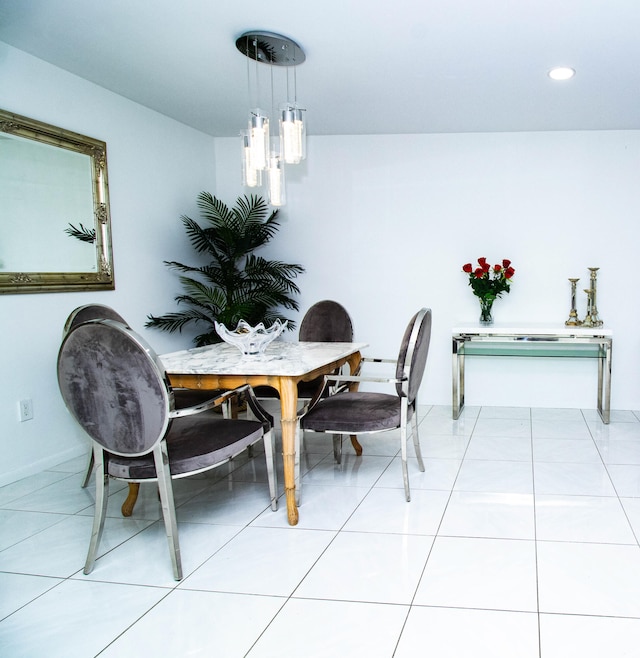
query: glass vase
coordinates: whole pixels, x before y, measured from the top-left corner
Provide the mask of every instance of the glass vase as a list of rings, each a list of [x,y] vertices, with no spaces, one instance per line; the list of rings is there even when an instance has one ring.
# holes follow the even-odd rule
[[[481,298],[479,299],[481,310],[479,323],[482,325],[489,325],[493,324],[492,307],[495,300],[493,299],[490,300]]]

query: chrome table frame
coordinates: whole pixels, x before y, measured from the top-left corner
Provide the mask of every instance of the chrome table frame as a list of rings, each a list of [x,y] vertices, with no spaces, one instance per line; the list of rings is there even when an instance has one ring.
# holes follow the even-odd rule
[[[597,408],[603,423],[608,424],[610,419],[611,371],[612,347],[612,331],[601,327],[595,328],[569,327],[537,324],[517,325],[512,324],[483,326],[477,324],[455,326],[452,331],[452,419],[458,419],[465,403],[465,356],[486,356],[501,357],[510,356],[535,357],[598,358],[598,370]]]

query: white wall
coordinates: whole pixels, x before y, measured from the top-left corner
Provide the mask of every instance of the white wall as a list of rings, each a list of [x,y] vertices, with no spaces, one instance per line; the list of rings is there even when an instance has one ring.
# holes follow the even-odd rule
[[[301,313],[317,299],[334,298],[344,303],[353,316],[357,339],[371,343],[370,354],[394,356],[410,314],[425,304],[434,310],[434,323],[430,362],[419,403],[450,404],[451,387],[450,329],[454,323],[477,320],[479,308],[461,271],[462,264],[484,255],[494,262],[509,257],[517,270],[511,293],[495,303],[496,320],[565,322],[570,307],[568,277],[581,276],[580,287],[587,287],[588,266],[600,266],[598,307],[602,318],[615,331],[612,400],[613,409],[640,409],[640,384],[636,376],[640,317],[635,301],[635,273],[640,203],[636,182],[640,164],[640,131],[310,137],[307,162],[288,170],[288,203],[281,213],[282,227],[268,253],[275,258],[303,264]],[[178,216],[197,216],[196,195],[208,189],[230,203],[245,190],[239,186],[239,147],[236,139],[213,139],[0,43],[0,107],[107,141],[116,283],[114,292],[0,296],[1,377],[0,382],[0,485],[85,451],[85,441],[62,406],[55,378],[55,360],[64,319],[75,306],[93,301],[112,305],[161,352],[189,346],[190,337],[142,329],[147,314],[175,310],[173,299],[180,289],[176,276],[162,265],[162,260],[193,259]],[[595,408],[595,364],[589,362],[498,360],[469,363],[467,403]],[[33,398],[35,420],[18,423],[17,400]],[[584,314],[584,294],[579,297],[580,315]]]
[[[288,203],[282,210],[282,225],[274,254],[301,262],[308,269],[301,279],[301,311],[320,298],[333,298],[344,303],[353,316],[357,339],[371,343],[370,354],[394,356],[406,322],[417,308],[430,305],[434,314],[432,345],[420,403],[451,404],[451,326],[478,320],[479,306],[461,270],[463,264],[484,255],[493,263],[509,257],[516,269],[511,293],[494,304],[495,321],[529,321],[565,323],[570,309],[570,277],[579,277],[578,313],[584,317],[590,266],[598,267],[598,309],[607,326],[614,330],[612,409],[640,409],[640,382],[638,377],[640,309],[635,303],[640,204],[636,183],[640,164],[640,131],[309,137],[307,161],[299,168],[288,168]],[[467,361],[467,404],[596,408],[596,363],[590,360],[502,359]],[[216,141],[218,194],[229,198],[244,191],[237,185],[237,140]]]
[[[196,198],[201,190],[215,191],[214,139],[89,83],[0,42],[0,108],[106,141],[107,145],[116,291],[25,295],[0,295],[0,455],[0,485],[14,480],[86,451],[87,443],[64,407],[57,388],[55,365],[64,320],[74,307],[93,301],[114,306],[160,353],[190,345],[190,338],[142,328],[148,313],[162,314],[176,307],[173,298],[180,290],[177,277],[164,266],[162,260],[187,259],[192,255],[179,218],[181,214],[197,213]],[[20,424],[17,417],[17,401],[23,398],[33,399],[34,419]]]

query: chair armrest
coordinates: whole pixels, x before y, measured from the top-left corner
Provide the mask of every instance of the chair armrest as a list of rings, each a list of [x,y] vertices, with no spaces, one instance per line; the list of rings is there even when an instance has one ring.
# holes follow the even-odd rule
[[[376,363],[386,363],[397,364],[397,359],[383,358],[366,357],[362,357],[361,359],[361,363],[365,362]]]
[[[324,375],[325,384],[325,388],[328,382],[362,382],[385,383],[393,384],[400,383],[406,379],[404,376],[402,380],[389,376],[383,377],[379,376],[361,375],[362,367],[365,363],[388,364],[397,365],[397,359],[368,357],[362,357],[355,372],[350,375],[344,375],[340,373],[335,373]],[[346,388],[339,385],[335,393]]]
[[[274,424],[272,416],[259,404],[251,386],[247,383],[237,388],[225,391],[206,401],[193,406],[179,409],[174,409],[169,415],[170,418],[179,418],[204,412],[220,406],[228,402],[234,398],[238,398],[243,395],[258,420],[264,424],[268,424],[270,429]]]
[[[244,392],[246,401],[257,420],[263,423],[263,425],[268,425],[269,428],[265,427],[265,432],[274,427],[274,419],[272,415],[267,412],[258,400],[251,385],[247,384],[240,387]]]
[[[329,388],[331,383],[349,382],[356,383],[376,383],[397,384],[407,380],[406,376],[401,379],[393,377],[378,377],[347,375],[325,375],[323,386],[316,392],[314,396],[298,413],[298,419],[300,419],[316,406],[316,405],[323,397],[324,391]],[[333,395],[344,391],[345,387],[339,386],[330,394]],[[395,363],[395,361],[390,362]]]
[[[171,418],[175,418],[198,414],[199,413],[210,410],[221,405],[232,396],[230,395],[231,391],[228,391],[196,405],[177,409],[170,412],[169,417]]]
[[[324,377],[326,382],[356,382],[360,383],[364,382],[377,383],[387,383],[391,384],[400,383],[406,379],[406,377],[400,379],[393,377],[378,377],[362,375],[328,375]]]

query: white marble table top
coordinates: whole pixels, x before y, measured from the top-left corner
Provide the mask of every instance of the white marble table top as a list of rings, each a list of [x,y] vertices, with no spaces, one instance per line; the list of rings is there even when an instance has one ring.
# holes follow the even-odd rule
[[[224,375],[248,375],[301,376],[327,364],[350,355],[367,347],[367,343],[321,342],[291,342],[276,340],[267,346],[265,354],[260,356],[245,356],[235,347],[226,343],[221,343],[160,355],[161,360],[168,374],[199,375],[209,374]]]
[[[490,325],[483,325],[477,323],[463,323],[455,325],[452,329],[452,334],[508,335],[541,335],[564,336],[613,336],[613,330],[603,327],[596,327],[567,326],[563,324],[543,323],[494,323]]]

